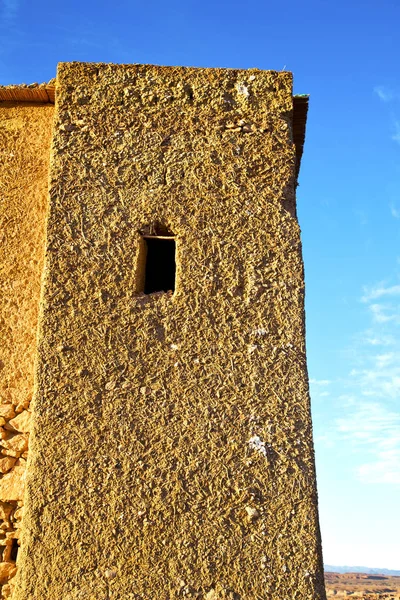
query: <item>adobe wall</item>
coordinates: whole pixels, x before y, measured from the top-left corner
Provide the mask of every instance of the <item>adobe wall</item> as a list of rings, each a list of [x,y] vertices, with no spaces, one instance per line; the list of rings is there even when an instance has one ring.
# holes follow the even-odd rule
[[[19,535],[19,524],[21,519],[25,468],[30,427],[30,405],[33,389],[33,375],[36,346],[36,332],[43,261],[45,216],[47,201],[48,176],[52,122],[54,109],[51,105],[0,103],[0,291],[0,522],[0,586],[2,599],[10,596],[11,590],[7,582],[15,573],[16,541]]]
[[[59,66],[51,178],[44,292],[39,333],[38,366],[22,540],[14,600],[137,599],[320,600],[324,597],[304,335],[304,288],[299,226],[294,211],[294,149],[292,141],[292,81],[290,73],[71,63]],[[177,239],[176,293],[141,293],[141,233],[158,222],[172,229]]]

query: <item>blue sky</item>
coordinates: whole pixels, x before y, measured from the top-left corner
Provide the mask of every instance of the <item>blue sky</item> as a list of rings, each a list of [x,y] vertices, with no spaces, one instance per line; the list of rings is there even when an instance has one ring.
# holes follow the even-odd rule
[[[0,84],[45,81],[55,76],[57,62],[70,60],[151,63],[155,64],[292,70],[295,77],[295,93],[311,94],[306,143],[298,191],[298,209],[306,269],[308,362],[311,385],[322,533],[325,563],[400,568],[400,297],[400,116],[399,43],[400,3],[396,0],[336,0],[270,1],[266,0],[182,2],[130,1],[103,2],[0,0]]]

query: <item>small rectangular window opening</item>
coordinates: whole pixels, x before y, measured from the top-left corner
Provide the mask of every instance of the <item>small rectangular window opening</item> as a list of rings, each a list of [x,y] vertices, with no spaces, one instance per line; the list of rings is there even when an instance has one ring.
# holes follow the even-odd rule
[[[18,544],[18,540],[16,539],[12,539],[12,544],[10,557],[11,561],[16,561],[17,559],[19,547]]]
[[[176,243],[174,236],[161,236],[143,235],[146,246],[146,259],[145,270],[144,293],[149,294],[156,292],[166,292],[175,290],[176,265],[175,260]]]

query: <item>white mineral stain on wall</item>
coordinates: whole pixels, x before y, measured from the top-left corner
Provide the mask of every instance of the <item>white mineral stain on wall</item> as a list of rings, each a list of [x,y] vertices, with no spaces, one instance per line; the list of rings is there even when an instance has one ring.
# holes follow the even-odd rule
[[[259,452],[265,456],[266,458],[267,454],[267,451],[265,442],[257,435],[253,435],[249,440],[249,444],[250,448]]]

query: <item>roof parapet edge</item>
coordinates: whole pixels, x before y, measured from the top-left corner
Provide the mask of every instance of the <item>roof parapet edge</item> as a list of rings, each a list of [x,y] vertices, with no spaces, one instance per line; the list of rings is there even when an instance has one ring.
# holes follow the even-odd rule
[[[55,104],[56,88],[52,81],[44,84],[18,85],[0,86],[0,102],[14,102],[39,103],[43,104],[50,103]],[[296,184],[298,179],[305,138],[305,134],[309,99],[309,95],[293,95],[293,139],[296,150]]]

